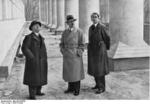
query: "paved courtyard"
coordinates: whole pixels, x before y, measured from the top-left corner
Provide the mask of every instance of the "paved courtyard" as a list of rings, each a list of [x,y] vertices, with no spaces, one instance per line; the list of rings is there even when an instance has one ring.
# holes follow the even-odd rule
[[[64,94],[64,89],[65,91],[67,87],[67,83],[63,81],[62,76],[62,57],[60,52],[59,49],[60,36],[51,35],[51,33],[46,30],[43,30],[43,32],[45,39],[46,44],[48,53],[48,85],[44,86],[42,91],[47,95],[41,97],[37,97],[37,99],[51,100],[56,99],[84,99],[88,100],[89,99],[105,100],[114,99],[118,100],[119,99],[149,99],[149,69],[135,70],[126,71],[118,72],[112,72],[108,75],[106,77],[106,92],[105,92],[101,94],[97,95],[93,92],[96,92],[90,89],[95,85],[94,80],[91,76],[87,75],[87,61],[86,50],[84,53],[84,58],[85,78],[81,83],[81,89],[80,94],[79,96],[75,96],[72,94]],[[24,65],[25,61],[24,58],[20,59],[18,57],[14,63],[11,74],[5,82],[0,82],[0,99],[27,99],[28,95],[28,88],[25,84],[24,86],[22,80],[23,82]]]

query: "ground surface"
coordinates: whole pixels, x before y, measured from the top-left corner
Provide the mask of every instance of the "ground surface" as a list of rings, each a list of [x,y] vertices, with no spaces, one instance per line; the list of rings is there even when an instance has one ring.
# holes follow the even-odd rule
[[[65,91],[67,87],[67,83],[63,81],[62,76],[62,57],[59,51],[59,48],[60,36],[56,36],[52,35],[47,30],[43,30],[43,32],[45,39],[46,44],[48,53],[48,85],[44,86],[42,91],[47,95],[41,97],[37,97],[37,99],[51,100],[52,99],[117,99],[149,99],[149,70],[147,69],[126,71],[122,72],[112,72],[108,75],[106,77],[106,90],[103,94],[97,95],[93,92],[96,92],[90,88],[94,86],[95,85],[94,80],[91,76],[87,75],[87,61],[86,52],[85,50],[84,57],[85,78],[81,83],[81,88],[80,95],[78,96],[74,96],[71,94],[64,94],[64,89]],[[0,99],[27,99],[28,97],[28,87],[22,84],[23,78],[24,68],[24,64],[25,60],[23,59],[17,59],[14,63],[11,74],[8,79],[4,82],[0,82]]]

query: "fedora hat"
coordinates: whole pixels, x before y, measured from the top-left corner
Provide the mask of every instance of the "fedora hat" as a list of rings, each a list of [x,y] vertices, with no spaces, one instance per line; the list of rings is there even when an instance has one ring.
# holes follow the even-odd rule
[[[73,22],[77,20],[72,16],[74,15],[67,15],[66,18],[66,23],[69,22]]]
[[[41,27],[41,22],[35,20],[33,21],[32,21],[29,27],[29,31],[30,29],[32,32],[32,27],[37,24],[39,24]]]

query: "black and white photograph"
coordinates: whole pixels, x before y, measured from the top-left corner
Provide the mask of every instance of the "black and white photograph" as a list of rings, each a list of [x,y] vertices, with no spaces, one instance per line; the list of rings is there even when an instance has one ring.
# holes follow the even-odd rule
[[[150,0],[0,0],[0,104],[12,104],[18,101],[18,104],[22,104],[27,101],[32,101],[35,103],[39,101],[63,100],[80,101],[96,100],[97,102],[116,100],[149,100],[150,98],[149,83],[150,85],[149,75],[150,63]]]

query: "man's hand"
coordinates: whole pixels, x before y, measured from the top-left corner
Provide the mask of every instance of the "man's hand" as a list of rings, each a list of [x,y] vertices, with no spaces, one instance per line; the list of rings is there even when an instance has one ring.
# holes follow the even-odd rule
[[[77,54],[80,58],[81,57],[83,52],[82,49],[77,49]]]
[[[63,55],[63,50],[64,49],[60,48],[60,51]]]

